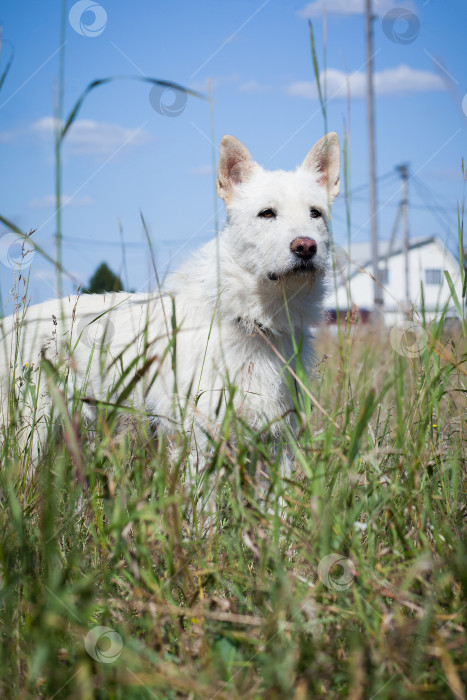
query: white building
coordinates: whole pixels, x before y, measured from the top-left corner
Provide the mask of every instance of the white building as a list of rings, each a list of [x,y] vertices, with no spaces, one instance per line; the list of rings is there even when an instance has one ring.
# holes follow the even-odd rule
[[[409,244],[409,302],[420,311],[422,306],[422,285],[423,287],[423,302],[427,319],[434,319],[447,304],[447,317],[457,316],[444,271],[449,271],[460,301],[462,297],[459,262],[438,237],[434,236],[425,238],[411,238]],[[361,320],[366,321],[373,307],[373,281],[369,273],[373,272],[371,246],[369,242],[363,243],[351,243],[350,250],[336,246],[335,264],[335,276],[325,305],[332,318],[336,319],[336,309],[344,316],[354,303],[358,307]],[[385,323],[391,325],[403,319],[406,306],[405,259],[403,248],[400,242],[395,243],[391,252],[389,240],[381,240],[379,244],[379,250],[381,277],[383,284],[383,292]]]

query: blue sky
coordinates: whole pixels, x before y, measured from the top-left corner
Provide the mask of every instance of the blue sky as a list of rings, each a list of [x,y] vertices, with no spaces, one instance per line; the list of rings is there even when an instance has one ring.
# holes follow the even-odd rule
[[[215,149],[224,133],[232,133],[246,144],[256,160],[268,169],[296,167],[324,131],[310,55],[307,19],[313,22],[320,70],[324,70],[323,2],[273,0],[237,1],[142,0],[132,3],[119,0],[104,0],[80,16],[81,3],[67,2],[65,57],[65,114],[91,80],[114,75],[144,75],[174,81],[205,92],[210,78],[213,86]],[[151,106],[149,85],[122,81],[92,91],[67,137],[63,153],[63,266],[85,284],[98,264],[105,259],[136,290],[148,290],[156,284],[140,219],[140,209],[147,221],[161,275],[215,234],[215,206],[223,223],[222,202],[214,200],[209,102],[190,97],[177,116],[163,116]],[[462,196],[461,158],[466,155],[467,100],[466,49],[467,4],[462,0],[374,1],[374,31],[376,103],[377,174],[391,173],[397,164],[408,161],[416,178],[409,183],[411,236],[438,234],[456,249],[455,206]],[[24,230],[37,229],[32,239],[54,256],[54,201],[53,107],[59,67],[60,2],[10,0],[1,4],[0,23],[3,27],[2,68],[14,49],[13,65],[0,93],[0,213]],[[341,140],[345,123],[350,135],[350,181],[355,194],[352,200],[352,240],[361,241],[369,237],[367,130],[364,83],[365,59],[363,0],[326,0],[326,50],[329,130],[337,131]],[[379,235],[389,237],[399,199],[399,181],[395,174],[379,182]],[[55,271],[36,253],[30,271],[30,295],[35,303],[55,296]],[[343,197],[335,203],[333,225],[336,242],[344,243],[347,235]],[[4,311],[11,311],[8,299],[14,271],[0,262],[0,281]],[[387,12],[401,5],[406,11],[395,23]],[[126,271],[122,263],[119,222],[124,232]],[[64,292],[74,291],[76,283],[64,280]],[[5,245],[0,237],[0,258],[5,259]],[[346,96],[347,84],[351,91],[350,109]],[[171,94],[160,99],[170,104]],[[9,235],[3,226],[0,236]]]

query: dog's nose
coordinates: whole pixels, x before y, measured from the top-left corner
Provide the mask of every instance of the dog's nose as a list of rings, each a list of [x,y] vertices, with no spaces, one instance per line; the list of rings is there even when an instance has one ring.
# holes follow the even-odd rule
[[[298,257],[304,259],[308,259],[312,257],[316,254],[317,250],[317,244],[315,240],[311,238],[307,237],[298,237],[293,240],[290,245],[290,250]]]

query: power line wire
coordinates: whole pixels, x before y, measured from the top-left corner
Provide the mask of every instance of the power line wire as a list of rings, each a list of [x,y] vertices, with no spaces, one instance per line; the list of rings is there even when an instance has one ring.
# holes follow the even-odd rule
[[[388,179],[392,176],[393,178],[396,177],[396,173],[392,170],[382,175],[377,177],[376,180],[378,183]],[[347,197],[353,197],[354,194],[363,190],[368,189],[368,182],[353,189],[348,193]]]
[[[116,247],[121,247],[121,241],[108,241],[100,239],[82,239],[74,237],[66,236],[62,236],[63,241],[73,243],[91,245],[102,245]],[[147,246],[147,243],[143,242],[125,242],[125,248],[130,247],[143,247]]]
[[[429,198],[438,203],[439,206],[444,206],[442,198],[430,187],[419,178],[415,176],[414,182],[418,183],[419,186],[423,188]],[[452,202],[448,202],[447,200],[444,200],[445,206],[445,210],[452,212],[453,207]]]
[[[443,230],[451,227],[449,221],[443,220],[438,213],[436,208],[432,207],[428,202],[423,192],[423,189],[420,188],[420,183],[414,179],[413,184],[417,191],[418,195],[425,203],[425,207],[431,211],[432,211],[433,216],[438,222]],[[450,213],[452,217],[452,212],[450,212]]]
[[[410,203],[410,208],[424,210],[437,211],[441,211],[453,215],[452,210],[452,206],[451,208],[440,206],[432,205],[427,203],[422,204],[418,204]],[[378,206],[387,206],[398,207],[400,202],[378,202]],[[360,196],[355,198],[356,201],[359,202],[367,201],[367,198]],[[418,195],[422,201],[427,202],[419,193]]]

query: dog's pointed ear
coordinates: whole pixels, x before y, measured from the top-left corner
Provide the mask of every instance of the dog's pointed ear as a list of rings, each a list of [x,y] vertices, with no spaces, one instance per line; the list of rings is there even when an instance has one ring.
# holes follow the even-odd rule
[[[225,135],[222,139],[220,147],[220,154],[218,166],[217,181],[217,190],[219,197],[223,199],[226,204],[230,202],[234,194],[234,187],[246,181],[250,176],[255,164],[248,149],[239,141],[230,135]]]
[[[335,132],[330,132],[319,140],[308,153],[301,166],[302,169],[310,170],[316,174],[318,179],[318,184],[323,187],[327,188],[331,201],[339,194],[340,188],[340,151],[338,137]]]

